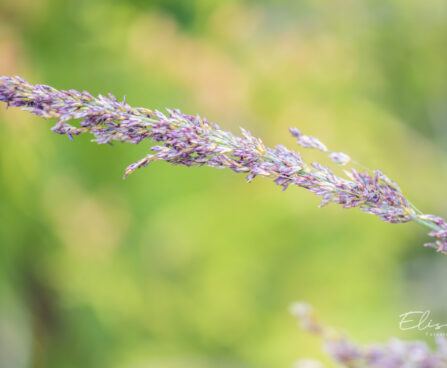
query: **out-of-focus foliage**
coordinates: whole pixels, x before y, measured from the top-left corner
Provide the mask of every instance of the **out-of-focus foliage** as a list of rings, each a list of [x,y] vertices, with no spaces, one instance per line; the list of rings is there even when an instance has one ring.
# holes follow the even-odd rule
[[[295,299],[311,301],[331,323],[345,327],[357,341],[386,341],[392,334],[401,338],[424,338],[421,334],[399,331],[399,315],[409,310],[431,309],[441,321],[445,310],[447,259],[421,247],[426,230],[413,225],[389,225],[371,216],[333,207],[317,209],[318,199],[296,188],[283,193],[268,181],[257,180],[247,185],[239,174],[207,168],[185,168],[156,163],[121,181],[124,166],[145,154],[147,145],[96,146],[81,136],[73,142],[49,132],[49,123],[17,110],[0,110],[0,367],[52,368],[91,367],[132,368],[271,367],[288,366],[298,357],[319,355],[319,343],[299,332],[287,311],[288,304]],[[199,113],[234,131],[242,124],[270,145],[281,143],[294,147],[286,127],[295,125],[371,167],[381,169],[400,184],[411,199],[426,211],[447,215],[446,181],[447,5],[442,0],[412,1],[247,1],[3,0],[0,4],[0,75],[21,74],[31,82],[125,96],[131,105],[152,108],[177,107],[188,113]]]

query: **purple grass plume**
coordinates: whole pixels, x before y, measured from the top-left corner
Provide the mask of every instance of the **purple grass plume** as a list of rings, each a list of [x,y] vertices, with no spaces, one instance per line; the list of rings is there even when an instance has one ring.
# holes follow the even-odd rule
[[[430,235],[436,239],[425,245],[447,255],[447,222],[440,217],[423,214],[405,198],[398,186],[379,170],[372,171],[368,169],[359,172],[353,168],[345,170],[346,178],[335,175],[331,169],[316,162],[305,163],[298,152],[292,151],[281,145],[270,148],[265,146],[261,140],[242,128],[242,136],[237,136],[200,116],[185,115],[178,110],[167,110],[167,114],[143,108],[135,108],[123,101],[119,101],[112,95],[94,97],[87,92],[58,90],[46,85],[31,85],[22,78],[2,76],[0,80],[0,100],[11,106],[17,107],[46,119],[56,119],[57,123],[52,130],[69,138],[85,133],[93,134],[95,143],[102,144],[114,142],[138,143],[146,139],[160,144],[151,147],[149,154],[126,168],[124,177],[154,161],[165,161],[174,165],[197,166],[205,165],[218,168],[227,168],[239,173],[245,173],[248,183],[258,176],[270,178],[285,190],[290,185],[295,185],[306,189],[322,198],[321,207],[331,203],[339,204],[346,208],[358,207],[362,211],[378,216],[381,220],[391,223],[419,222],[431,229]],[[319,149],[338,165],[358,164],[344,153],[331,151],[315,137],[303,135],[297,128],[290,128],[290,132],[301,147]],[[69,124],[72,119],[75,123]]]
[[[424,341],[413,341],[409,342],[400,340],[396,338],[392,338],[385,344],[374,344],[363,346],[353,343],[342,333],[330,327],[323,325],[316,317],[310,304],[304,303],[295,303],[291,306],[290,311],[297,319],[301,328],[305,331],[313,334],[321,338],[324,343],[324,350],[330,357],[337,367],[354,368],[443,368],[447,367],[447,341],[445,337],[441,336],[436,336],[436,350],[431,350]],[[296,368],[325,368],[323,364],[315,360],[305,360],[300,360],[295,364]]]

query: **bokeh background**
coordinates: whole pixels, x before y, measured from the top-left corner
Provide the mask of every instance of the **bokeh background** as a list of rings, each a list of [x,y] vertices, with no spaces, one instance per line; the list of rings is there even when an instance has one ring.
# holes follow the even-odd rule
[[[317,357],[325,359],[317,339],[300,331],[286,309],[293,300],[305,300],[313,304],[327,323],[343,328],[358,342],[386,341],[392,336],[431,341],[421,333],[399,330],[399,314],[412,310],[430,309],[435,320],[447,321],[447,258],[422,247],[427,231],[415,224],[390,225],[359,211],[330,207],[318,209],[318,198],[296,187],[284,192],[264,178],[246,185],[243,175],[207,168],[183,168],[157,162],[121,181],[125,166],[146,154],[148,144],[103,146],[90,143],[90,137],[78,137],[72,142],[49,131],[52,123],[0,106],[0,366],[7,368],[118,368],[289,367],[296,358]],[[330,148],[346,152],[370,168],[379,168],[400,183],[406,194],[426,212],[447,216],[447,100],[447,3],[442,0],[283,1],[153,0],[0,0],[0,75],[21,75],[33,83],[46,83],[58,88],[86,89],[95,94],[111,92],[135,106],[152,108],[177,107],[190,114],[198,113],[234,132],[243,125],[270,145],[280,143],[297,148],[286,127],[295,126],[322,139]]]

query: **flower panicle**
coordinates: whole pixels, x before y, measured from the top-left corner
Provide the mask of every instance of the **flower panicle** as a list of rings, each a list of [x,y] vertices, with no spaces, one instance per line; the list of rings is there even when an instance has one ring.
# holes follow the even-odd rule
[[[345,208],[357,207],[364,212],[378,216],[381,220],[391,223],[415,221],[429,227],[436,242],[427,245],[447,254],[447,226],[444,220],[431,215],[422,215],[406,200],[399,187],[379,170],[370,171],[345,170],[346,178],[336,175],[330,168],[319,163],[306,163],[298,152],[289,149],[282,145],[267,148],[262,141],[243,128],[239,137],[202,117],[184,114],[178,109],[167,109],[166,113],[141,107],[132,107],[126,100],[120,101],[113,95],[94,97],[86,91],[60,90],[41,84],[33,85],[21,78],[2,76],[0,80],[0,99],[9,107],[17,107],[46,119],[57,119],[52,129],[55,133],[65,135],[72,140],[78,135],[88,133],[93,134],[93,141],[99,144],[110,144],[114,141],[136,144],[146,139],[156,144],[149,149],[150,153],[125,169],[124,177],[154,161],[164,161],[174,165],[215,167],[245,174],[248,183],[258,176],[270,178],[285,191],[291,184],[306,189],[321,198],[321,207],[331,203],[338,204]],[[325,153],[336,164],[344,166],[353,162],[346,153],[330,151],[318,138],[304,135],[296,128],[289,128],[291,134],[303,148],[315,148]]]
[[[391,338],[386,344],[373,344],[361,346],[353,342],[343,333],[320,322],[312,308],[312,306],[303,302],[296,302],[290,308],[291,314],[296,317],[302,330],[306,331],[319,337],[323,340],[323,346],[325,351],[337,366],[349,368],[353,367],[372,368],[387,367],[391,368],[410,367],[439,368],[447,366],[447,339],[442,336],[436,336],[436,350],[431,350],[425,342],[419,341],[403,341],[396,338]],[[323,367],[322,363],[312,360],[301,360],[295,365],[300,368]]]

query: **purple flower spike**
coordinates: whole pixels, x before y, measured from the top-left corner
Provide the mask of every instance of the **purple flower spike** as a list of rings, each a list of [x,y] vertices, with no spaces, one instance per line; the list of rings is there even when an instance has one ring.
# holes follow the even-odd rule
[[[358,345],[352,342],[343,334],[333,328],[323,325],[316,317],[310,305],[306,303],[295,303],[291,308],[291,313],[297,318],[300,325],[303,330],[318,336],[323,340],[325,351],[336,364],[337,367],[353,368],[447,368],[447,338],[440,336],[437,337],[436,342],[437,346],[433,352],[424,342],[418,341],[412,341],[408,342],[393,338],[384,344],[374,344],[363,346]]]
[[[378,216],[381,220],[391,223],[414,221],[429,227],[436,241],[427,245],[447,255],[447,223],[440,217],[421,214],[406,199],[398,186],[380,171],[369,172],[346,171],[347,178],[337,176],[327,167],[318,163],[306,164],[298,153],[280,145],[270,148],[265,146],[261,140],[242,128],[242,137],[221,129],[218,125],[198,116],[187,115],[175,109],[164,113],[143,108],[135,108],[111,95],[94,97],[85,91],[79,92],[75,90],[61,91],[45,85],[31,85],[21,78],[0,77],[0,101],[44,118],[58,120],[52,130],[71,139],[79,134],[90,133],[98,144],[110,144],[114,141],[136,144],[146,139],[159,144],[150,149],[150,154],[127,167],[124,177],[154,161],[165,161],[173,165],[196,166],[206,166],[229,169],[237,173],[245,174],[249,183],[257,176],[267,177],[285,190],[292,185],[306,189],[322,198],[321,207],[333,202],[345,208],[357,207],[364,212]],[[302,134],[296,127],[288,129],[302,147],[317,149],[326,153],[336,164],[345,165],[352,161],[347,154],[331,151],[316,138]],[[79,120],[77,126],[69,124],[70,120]]]

